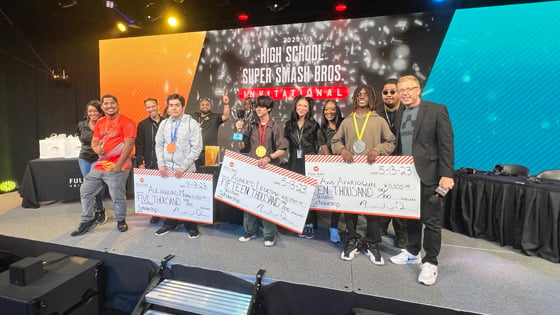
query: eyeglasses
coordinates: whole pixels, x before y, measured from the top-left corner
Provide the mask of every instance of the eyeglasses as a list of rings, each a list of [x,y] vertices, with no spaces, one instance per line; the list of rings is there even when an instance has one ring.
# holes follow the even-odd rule
[[[415,89],[420,88],[418,87],[412,87],[408,88],[400,89],[398,91],[400,94],[405,93],[409,93],[413,91]]]
[[[389,94],[393,95],[397,92],[394,90],[384,90],[382,91],[383,95],[387,95]]]
[[[210,98],[205,97],[200,99],[199,98],[199,103],[205,101],[211,102]]]

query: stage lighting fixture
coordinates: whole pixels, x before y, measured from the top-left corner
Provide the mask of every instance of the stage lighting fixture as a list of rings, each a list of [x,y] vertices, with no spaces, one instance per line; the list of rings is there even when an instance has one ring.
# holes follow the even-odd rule
[[[278,12],[283,10],[290,5],[290,0],[266,0],[266,4],[269,9],[273,12]]]
[[[55,70],[51,70],[51,76],[53,80],[58,81],[66,81],[70,78],[69,77],[65,71],[64,69],[59,69]]]
[[[241,21],[247,21],[249,17],[247,14],[242,13],[238,15],[238,19]]]
[[[105,4],[107,8],[114,8],[115,6],[115,5],[114,1],[106,1]]]
[[[125,32],[127,31],[127,27],[124,23],[120,22],[116,24],[118,25],[116,26],[119,31],[124,33]]]
[[[74,6],[78,4],[78,0],[59,0],[57,3],[59,7],[64,8],[69,8]]]
[[[144,6],[144,16],[147,21],[153,22],[161,18],[163,10],[161,3],[157,1],[148,1]]]
[[[342,12],[346,10],[347,9],[347,5],[344,3],[339,3],[335,5],[335,11],[340,12]]]
[[[176,27],[177,26],[179,22],[178,22],[177,18],[173,17],[169,17],[167,20],[168,24],[172,27]]]
[[[16,182],[12,180],[6,180],[0,183],[0,193],[5,193],[10,192],[16,189]]]

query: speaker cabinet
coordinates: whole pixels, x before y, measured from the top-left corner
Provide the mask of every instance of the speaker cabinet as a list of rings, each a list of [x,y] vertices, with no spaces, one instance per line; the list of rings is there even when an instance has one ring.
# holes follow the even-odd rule
[[[32,315],[69,314],[92,315],[99,314],[103,302],[105,277],[102,261],[57,253],[47,253],[36,258],[43,260],[42,277],[24,286],[12,284],[9,278],[9,270],[0,274],[0,313],[4,315]]]

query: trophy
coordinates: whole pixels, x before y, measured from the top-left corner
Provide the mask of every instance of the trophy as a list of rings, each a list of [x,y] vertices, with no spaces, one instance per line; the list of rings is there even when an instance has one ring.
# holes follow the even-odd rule
[[[236,126],[237,132],[233,133],[232,137],[234,141],[241,141],[243,140],[243,136],[241,132],[241,128],[237,128],[237,123],[236,121]],[[236,116],[238,121],[242,121],[244,119],[245,115],[245,110],[241,108],[242,109],[237,109],[235,113]]]

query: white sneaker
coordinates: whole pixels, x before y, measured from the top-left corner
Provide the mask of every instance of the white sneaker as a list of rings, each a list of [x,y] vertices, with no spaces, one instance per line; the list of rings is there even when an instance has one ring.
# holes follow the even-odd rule
[[[274,246],[275,242],[274,237],[270,236],[266,236],[264,239],[264,245],[268,247],[270,247]]]
[[[244,235],[238,238],[238,241],[244,243],[248,242],[252,239],[256,237],[256,235],[255,234],[245,233]]]
[[[418,277],[418,282],[428,286],[435,284],[436,282],[437,277],[438,273],[438,266],[427,262],[421,265],[421,271]]]
[[[401,264],[399,265],[406,264],[419,264],[421,261],[420,253],[417,255],[413,255],[406,250],[407,249],[402,249],[400,254],[390,257],[391,262],[395,264]]]

